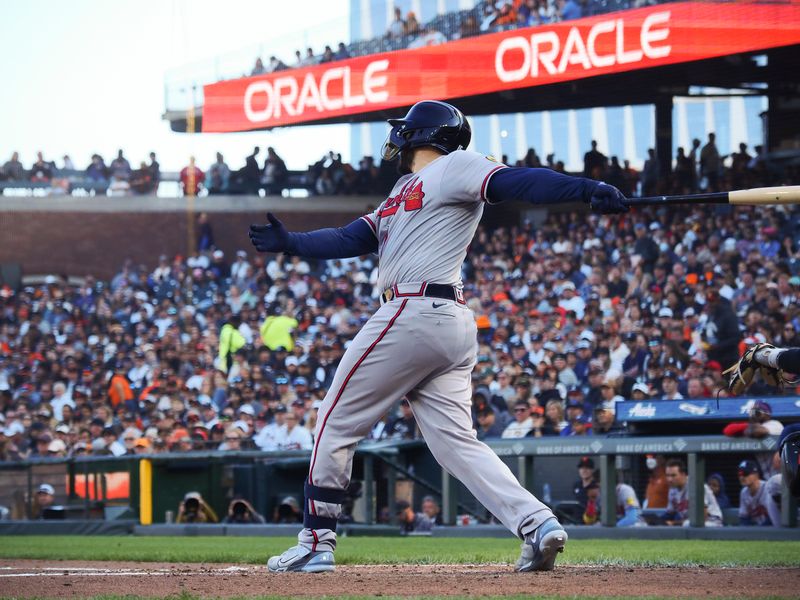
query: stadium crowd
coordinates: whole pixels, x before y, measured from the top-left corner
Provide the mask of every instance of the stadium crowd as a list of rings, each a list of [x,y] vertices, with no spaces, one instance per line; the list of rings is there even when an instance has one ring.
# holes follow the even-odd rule
[[[403,12],[401,8],[394,6],[392,19],[383,34],[373,38],[349,43],[339,42],[335,50],[328,44],[321,53],[315,53],[312,47],[307,47],[305,52],[296,49],[293,60],[285,61],[272,54],[266,63],[259,56],[248,74],[252,76],[328,63],[379,52],[392,51],[436,45],[489,33],[548,24],[660,3],[653,0],[477,0],[472,8],[439,15],[422,24],[414,11]]]
[[[240,250],[232,262],[218,249],[183,258],[162,256],[155,267],[127,263],[109,283],[87,278],[83,285],[71,288],[56,281],[18,291],[2,288],[0,332],[0,460],[96,451],[114,453],[205,448],[309,448],[317,409],[346,345],[375,308],[378,294],[374,256],[316,264],[292,256],[249,256]],[[615,401],[642,398],[710,397],[724,386],[722,369],[737,360],[743,347],[761,339],[797,346],[799,273],[797,211],[696,208],[631,214],[620,218],[574,213],[551,214],[541,227],[521,226],[478,231],[463,270],[465,295],[477,318],[480,345],[474,375],[477,431],[505,435],[573,435],[610,433],[623,427],[613,419]],[[412,414],[403,403],[397,415],[377,424],[372,437],[416,436]],[[484,420],[509,423],[513,414],[518,425],[500,431]]]
[[[617,187],[627,196],[730,190],[757,186],[790,184],[800,179],[800,166],[789,161],[784,166],[766,155],[763,146],[757,145],[752,154],[745,143],[739,144],[739,151],[722,155],[716,145],[715,133],[710,133],[705,144],[695,137],[691,149],[678,148],[673,162],[674,170],[668,178],[661,175],[655,151],[651,148],[640,171],[632,167],[629,161],[603,155],[594,140],[584,156],[583,175],[607,182]],[[303,171],[289,171],[284,160],[274,148],[268,146],[265,157],[261,159],[261,147],[255,147],[240,169],[232,169],[221,153],[216,153],[216,160],[204,170],[196,165],[193,156],[176,177],[186,195],[251,194],[281,195],[284,189],[306,189],[310,195],[383,195],[388,193],[397,177],[396,164],[385,161],[376,162],[372,156],[363,156],[356,165],[343,161],[341,154],[331,151]],[[139,169],[133,169],[121,149],[108,166],[101,155],[95,153],[85,171],[76,170],[70,156],[64,156],[62,168],[44,158],[41,151],[29,169],[25,169],[16,151],[0,168],[0,193],[7,187],[26,187],[29,183],[49,186],[53,193],[68,193],[75,187],[90,188],[96,192],[117,195],[155,193],[164,175],[154,152],[149,153],[149,162],[141,161]],[[501,156],[503,164],[531,167],[544,167],[566,173],[565,163],[551,153],[542,159],[532,147],[523,158],[510,162],[507,156]]]
[[[160,257],[156,265],[125,264],[110,282],[89,277],[79,286],[68,286],[56,278],[22,290],[0,289],[0,461],[99,454],[115,455],[208,449],[225,451],[311,449],[318,410],[344,349],[378,304],[375,257],[315,262],[296,257],[251,254],[239,249],[233,258],[213,247],[211,225],[204,215],[200,229],[205,248],[191,256]],[[799,346],[800,214],[795,208],[699,207],[640,209],[619,217],[576,212],[553,212],[536,228],[530,223],[490,229],[480,226],[463,267],[464,292],[479,327],[479,352],[473,376],[475,426],[480,438],[562,435],[627,435],[626,425],[617,419],[617,402],[726,396],[723,369],[736,361],[745,347],[759,341]],[[709,149],[683,180],[678,170],[670,179],[657,181],[658,190],[773,183],[794,177],[790,171],[778,176],[760,168],[758,160],[735,157],[713,182],[704,171]],[[416,438],[419,434],[409,405],[399,397],[397,409],[374,426],[370,438]],[[645,186],[644,177],[591,149],[585,156],[585,173],[623,186],[626,180]],[[776,434],[781,428],[766,403],[751,415],[750,430]],[[797,389],[777,390],[758,383],[752,394],[797,393]],[[516,164],[540,165],[533,149]],[[773,473],[768,461],[759,465],[765,478]]]

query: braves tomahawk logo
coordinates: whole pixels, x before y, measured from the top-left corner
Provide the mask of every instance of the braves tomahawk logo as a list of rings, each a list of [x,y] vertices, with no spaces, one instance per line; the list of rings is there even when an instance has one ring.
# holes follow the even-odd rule
[[[423,182],[416,177],[411,179],[403,186],[398,194],[387,199],[379,213],[381,218],[393,215],[398,211],[401,205],[408,212],[421,209],[424,196]]]

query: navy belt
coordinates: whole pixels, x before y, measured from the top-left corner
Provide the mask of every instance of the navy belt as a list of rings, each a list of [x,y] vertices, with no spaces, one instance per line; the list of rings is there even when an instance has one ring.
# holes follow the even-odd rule
[[[410,297],[431,297],[444,299],[454,301],[463,304],[465,303],[460,289],[450,285],[442,284],[424,284],[419,292],[411,293],[402,293],[397,290],[397,286],[389,287],[380,295],[383,303],[389,302],[395,298]]]

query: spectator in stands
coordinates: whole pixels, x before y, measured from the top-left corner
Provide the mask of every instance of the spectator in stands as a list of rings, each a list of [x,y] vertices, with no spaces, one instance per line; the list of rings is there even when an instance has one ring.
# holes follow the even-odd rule
[[[601,180],[605,177],[608,161],[607,157],[597,149],[597,140],[591,140],[591,150],[585,153],[584,158],[584,169],[583,173],[585,177]],[[567,1],[572,2],[572,0]]]
[[[11,158],[5,163],[0,171],[0,179],[4,179],[12,181],[21,181],[25,179],[25,171],[22,164],[19,160],[19,156],[18,152],[13,152]]]
[[[493,26],[497,18],[499,12],[493,2],[485,2],[483,6],[483,12],[479,28],[479,32],[488,32]]]
[[[309,66],[317,64],[317,60],[315,56],[311,47],[307,47],[306,56],[304,57],[302,65],[305,66]]]
[[[152,178],[152,174],[146,163],[142,161],[139,169],[135,170],[131,173],[130,184],[130,189],[137,194],[152,194],[155,190],[155,186]]]
[[[706,291],[704,312],[708,315],[708,320],[703,332],[703,349],[707,354],[709,360],[717,361],[720,365],[731,365],[739,360],[738,347],[741,337],[737,317],[728,299],[722,297],[719,290],[712,288]]]
[[[482,403],[476,407],[476,417],[478,425],[476,429],[478,439],[501,438],[506,427],[508,426],[510,418],[507,413],[497,413],[492,406],[486,403]]]
[[[715,192],[719,191],[719,177],[722,164],[722,159],[715,143],[715,133],[708,133],[708,142],[702,147],[700,155],[700,171],[702,176],[706,181],[705,191],[711,192]]]
[[[567,424],[564,418],[564,409],[560,400],[551,400],[546,403],[545,410],[545,428],[552,430],[554,435],[558,435],[560,432]]]
[[[257,195],[261,184],[261,169],[258,164],[257,157],[260,152],[260,147],[255,146],[252,154],[246,157],[246,165],[236,173],[236,180],[241,192],[246,194]]]
[[[103,157],[98,154],[92,154],[92,162],[86,169],[86,177],[93,181],[104,182],[108,180],[108,169],[103,161]]]
[[[476,36],[480,34],[479,25],[474,15],[470,13],[462,20],[459,30],[458,38],[463,39]]]
[[[605,400],[598,405],[594,410],[594,416],[592,426],[592,435],[598,435],[605,436],[621,434],[625,431],[624,426],[616,420],[616,407],[617,403],[613,400]]]
[[[287,496],[281,500],[280,504],[275,508],[275,512],[273,518],[273,523],[286,524],[292,524],[301,523],[303,520],[303,512],[297,499],[293,496]]]
[[[389,439],[416,439],[420,437],[417,426],[409,401],[405,398],[400,401],[399,414],[390,419],[384,431],[383,437]]]
[[[446,43],[448,41],[446,36],[429,25],[425,25],[419,32],[419,34],[407,47],[411,49],[442,44]]]
[[[275,151],[273,147],[268,147],[267,152],[267,158],[265,161],[262,183],[264,184],[267,195],[275,194],[280,195],[288,177],[288,171],[283,160]]]
[[[195,156],[190,156],[188,165],[181,170],[180,175],[180,181],[183,195],[188,196],[196,196],[203,187],[203,183],[205,176],[204,172],[195,165]]]
[[[254,66],[251,71],[250,75],[253,76],[260,75],[266,73],[266,70],[263,63],[262,58],[258,57],[255,62]],[[299,50],[298,53],[299,55]]]
[[[397,519],[400,525],[401,529],[404,533],[417,532],[430,532],[434,526],[434,521],[430,519],[427,515],[421,512],[417,513],[414,512],[409,502],[402,500],[397,502]]]
[[[279,450],[311,450],[313,445],[312,436],[308,429],[299,424],[297,415],[292,412],[288,412],[285,416],[285,429],[283,429],[277,445]]]
[[[578,19],[582,17],[582,9],[580,4],[575,0],[557,0],[557,5],[560,6],[559,13],[559,20],[564,21]]]
[[[295,53],[295,57],[294,68],[299,68],[304,66],[304,60],[300,50],[296,50]]]
[[[236,496],[230,502],[227,513],[222,522],[225,524],[264,524],[265,520],[246,499],[240,496]]]
[[[277,72],[284,70],[288,68],[280,59],[273,55],[274,56],[270,56],[269,63],[266,68],[266,72],[270,73]]]
[[[538,0],[524,0],[519,6],[517,10],[517,25],[520,27],[525,27],[539,25],[541,22],[539,12]]]
[[[512,3],[512,0],[504,0],[499,6],[499,10],[494,24],[502,29],[506,29],[516,24],[517,22],[517,15],[515,5],[516,3]]]
[[[327,63],[335,61],[335,57],[331,47],[327,44],[324,49],[323,53],[319,60],[319,63]]]
[[[409,37],[413,37],[419,34],[422,30],[420,25],[414,12],[413,11],[409,11],[406,16],[404,27],[404,35]]]
[[[350,58],[350,54],[346,46],[343,42],[339,42],[336,53],[334,55],[334,60],[338,61],[343,60]]]
[[[405,34],[406,23],[402,17],[402,10],[398,7],[394,7],[394,18],[389,24],[386,35],[391,38],[399,38]]]
[[[422,498],[421,512],[431,521],[433,526],[442,525],[442,521],[441,512],[439,504],[433,496],[428,495]]]
[[[70,156],[65,154],[62,159],[63,161],[63,165],[62,169],[65,171],[74,171],[75,167],[73,162]]]
[[[214,510],[203,498],[199,492],[187,492],[179,506],[178,513],[175,522],[179,524],[184,523],[218,523],[219,520]]]
[[[689,478],[685,463],[679,459],[670,459],[666,464],[666,478],[670,487],[665,518],[665,525],[682,526],[689,526],[689,497],[688,492]],[[722,513],[713,493],[707,484],[704,484],[704,504],[705,526],[710,527],[722,526]]]
[[[595,462],[589,457],[582,457],[577,464],[578,474],[578,478],[573,486],[573,491],[574,497],[580,506],[582,511],[585,511],[589,501],[589,491],[592,486],[596,486],[597,482],[595,476]]]
[[[714,494],[716,500],[721,510],[727,509],[731,507],[731,502],[725,490],[725,481],[723,477],[720,473],[713,473],[707,477],[706,483]]]
[[[739,507],[740,525],[775,526],[780,526],[780,523],[772,523],[770,516],[770,508],[769,503],[774,501],[767,492],[766,482],[760,478],[758,466],[753,460],[742,460],[739,465],[737,473],[741,487]]]
[[[40,182],[50,182],[53,176],[55,169],[55,165],[51,162],[44,160],[42,152],[37,152],[37,159],[32,166],[29,172],[30,176],[30,181],[35,183]]]
[[[525,437],[533,428],[533,420],[531,416],[531,408],[527,400],[521,399],[514,403],[513,412],[513,416],[515,420],[506,427],[502,434],[502,438],[518,438]]]
[[[202,253],[209,250],[215,246],[214,236],[212,227],[207,213],[203,212],[198,215],[197,226],[197,250]]]
[[[678,376],[676,372],[672,370],[668,370],[664,372],[661,385],[663,394],[661,399],[668,400],[679,400],[683,399],[683,395],[678,392]]]
[[[651,148],[648,151],[648,157],[645,161],[641,174],[642,196],[652,196],[656,194],[658,189],[659,175],[659,166],[655,154],[655,150]]]
[[[116,181],[123,181],[127,182],[130,178],[131,174],[131,168],[130,164],[123,154],[123,150],[121,148],[118,152],[118,156],[111,162],[110,167],[112,185]]]
[[[55,490],[53,486],[47,483],[44,483],[39,486],[35,495],[32,510],[31,519],[36,520],[44,519],[48,518],[46,511],[54,506],[55,498]]]
[[[156,190],[161,179],[160,165],[156,159],[156,152],[149,152],[150,163],[147,168],[150,170],[151,178]]]
[[[228,166],[225,162],[222,153],[216,152],[216,160],[207,171],[206,180],[206,186],[210,194],[224,194],[228,192],[229,188],[230,174],[230,170]]]

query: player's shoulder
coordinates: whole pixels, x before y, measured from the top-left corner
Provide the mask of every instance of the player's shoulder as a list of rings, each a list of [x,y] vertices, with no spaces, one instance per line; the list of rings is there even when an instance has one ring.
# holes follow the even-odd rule
[[[495,157],[470,150],[463,150],[459,149],[452,152],[447,155],[448,162],[469,163],[481,162],[485,161],[500,167],[501,163]]]

